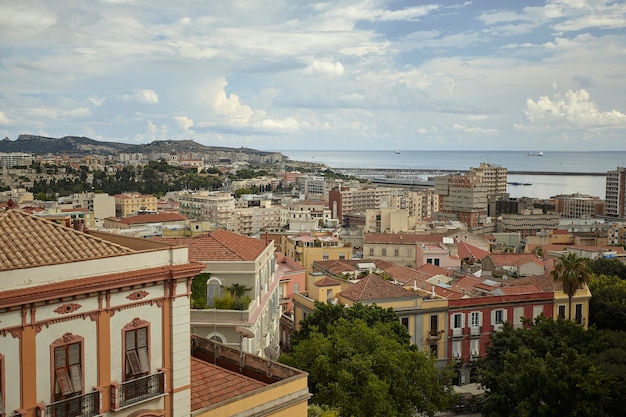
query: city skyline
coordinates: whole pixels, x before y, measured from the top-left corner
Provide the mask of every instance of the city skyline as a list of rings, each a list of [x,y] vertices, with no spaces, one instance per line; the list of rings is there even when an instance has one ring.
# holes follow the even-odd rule
[[[592,2],[569,0],[514,2],[461,1],[421,3],[377,0],[325,2],[242,1],[213,4],[205,1],[161,2],[106,0],[87,4],[63,0],[58,2],[6,2],[0,5],[0,136],[15,139],[20,133],[54,137],[85,136],[99,140],[139,143],[168,139],[192,139],[204,145],[278,149],[429,149],[626,150],[626,106],[622,98],[625,89],[626,4],[607,0]]]

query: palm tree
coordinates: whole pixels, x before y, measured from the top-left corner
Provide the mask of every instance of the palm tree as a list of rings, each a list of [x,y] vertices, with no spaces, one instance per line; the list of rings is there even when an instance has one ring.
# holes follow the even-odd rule
[[[572,299],[576,292],[584,284],[588,283],[591,277],[592,273],[588,263],[586,259],[578,256],[574,253],[563,254],[555,262],[554,268],[551,272],[551,276],[555,282],[561,282],[563,287],[563,291],[568,295],[569,301],[568,319],[571,320],[571,307]]]

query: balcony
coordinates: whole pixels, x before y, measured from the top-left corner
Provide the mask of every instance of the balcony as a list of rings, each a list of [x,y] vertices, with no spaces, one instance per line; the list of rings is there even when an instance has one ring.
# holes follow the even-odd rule
[[[504,324],[502,323],[495,323],[497,324],[493,324],[493,331],[495,332],[499,332],[503,330],[503,328]]]
[[[482,327],[478,326],[474,326],[476,327],[470,327],[470,337],[480,337],[482,334]]]
[[[129,406],[147,401],[165,395],[165,384],[164,371],[134,379],[120,384],[116,383],[112,385],[111,398],[112,408],[116,411]]]
[[[100,391],[94,391],[92,392],[52,403],[39,410],[40,412],[39,417],[93,417],[100,414]]]
[[[429,331],[428,338],[429,341],[438,340],[440,339],[443,332],[443,330],[439,331],[435,329],[432,329]]]
[[[463,328],[453,328],[452,331],[452,337],[455,338],[459,338],[463,337]]]

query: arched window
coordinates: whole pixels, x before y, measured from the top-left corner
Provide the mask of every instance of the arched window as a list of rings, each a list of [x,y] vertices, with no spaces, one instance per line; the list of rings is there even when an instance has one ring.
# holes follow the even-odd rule
[[[217,342],[224,344],[227,342],[225,336],[218,332],[212,332],[207,335],[207,339],[216,341]]]
[[[210,307],[214,307],[214,302],[215,298],[221,297],[221,292],[222,284],[220,279],[215,277],[210,277],[207,282],[207,305]]]

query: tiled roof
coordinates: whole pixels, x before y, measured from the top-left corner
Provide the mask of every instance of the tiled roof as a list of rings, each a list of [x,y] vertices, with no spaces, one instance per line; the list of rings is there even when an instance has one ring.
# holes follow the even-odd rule
[[[189,260],[197,262],[216,261],[255,261],[263,252],[267,246],[264,240],[244,236],[224,230],[220,229],[191,238],[160,238],[161,241],[189,246]],[[270,241],[267,245],[271,245]]]
[[[313,270],[323,272],[338,276],[344,273],[353,273],[356,269],[357,264],[370,263],[375,264],[376,268],[386,272],[393,279],[403,283],[419,275],[415,269],[403,266],[396,263],[377,259],[370,259],[366,260],[362,259],[345,259],[341,260],[315,261],[313,265]]]
[[[442,242],[444,235],[442,234],[425,234],[403,233],[384,234],[380,233],[368,233],[364,235],[363,244],[378,244],[382,243],[391,244],[414,244],[418,242],[429,242],[433,243]]]
[[[475,246],[468,244],[464,242],[458,242],[458,255],[460,259],[466,258],[478,260],[482,260],[482,259],[490,254],[490,252],[481,249]]]
[[[266,384],[257,380],[212,364],[193,357],[191,359],[191,411],[196,411],[209,406],[266,386]]]
[[[313,284],[317,287],[336,286],[340,285],[342,284],[338,281],[334,279],[327,277],[324,278],[319,280]]]
[[[125,254],[133,252],[133,250],[122,246],[58,224],[18,210],[8,210],[0,214],[0,270],[8,270],[71,262]]]
[[[489,257],[495,266],[514,266],[532,263],[543,266],[543,262],[536,255],[528,254],[490,254]]]
[[[187,219],[185,216],[180,215],[176,213],[147,213],[119,219],[118,218],[118,222],[130,225],[135,224],[155,223],[168,222],[179,221],[183,221]]]
[[[359,280],[358,282],[347,289],[341,292],[341,295],[346,298],[353,301],[370,300],[376,300],[392,298],[397,298],[416,297],[416,294],[411,291],[406,290],[402,287],[384,279],[376,275],[371,274]]]

